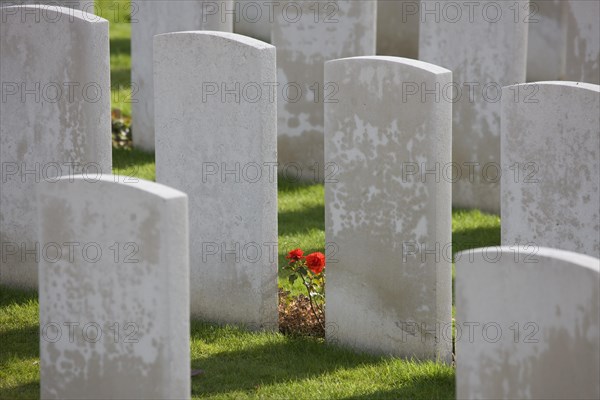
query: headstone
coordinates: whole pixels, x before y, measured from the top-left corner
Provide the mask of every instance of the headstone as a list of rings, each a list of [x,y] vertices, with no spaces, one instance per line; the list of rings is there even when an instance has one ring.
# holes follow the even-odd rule
[[[277,47],[278,88],[278,159],[280,172],[290,180],[322,181],[324,177],[323,130],[323,115],[324,103],[335,101],[339,99],[337,88],[334,83],[324,81],[323,75],[324,61],[353,56],[369,56],[375,54],[376,31],[376,1],[301,1],[285,0],[277,10],[272,28],[272,43]]]
[[[599,297],[600,261],[593,257],[561,250],[539,247],[511,247],[486,248],[461,252],[456,255],[456,393],[458,399],[591,399],[600,397],[600,354]]]
[[[40,5],[43,7],[48,6],[50,10],[55,11],[58,7],[62,7],[80,10],[91,13],[94,13],[92,0],[0,0],[0,7],[18,6],[29,5]]]
[[[37,219],[35,199],[35,186],[38,182],[55,180],[55,176],[82,173],[94,176],[99,173],[110,173],[112,161],[111,146],[110,85],[108,22],[100,17],[76,10],[61,8],[52,10],[37,6],[17,6],[1,8],[0,39],[0,80],[2,84],[2,100],[0,104],[0,151],[1,168],[0,193],[0,283],[26,287],[37,287],[37,260],[40,256],[37,242]]]
[[[451,182],[443,177],[442,169],[451,163],[451,133],[452,103],[433,96],[424,97],[426,88],[451,87],[452,75],[447,69],[415,60],[391,57],[357,57],[326,62],[325,79],[339,86],[339,102],[325,105],[325,159],[330,172],[325,181],[325,210],[327,247],[331,250],[327,262],[326,309],[327,339],[368,352],[446,361],[451,360],[452,340],[439,340],[439,331],[451,325]]]
[[[191,288],[191,312],[193,316],[216,322],[241,324],[250,329],[277,329],[277,247],[276,98],[270,85],[276,81],[275,47],[263,42],[237,34],[214,32],[183,32],[160,35],[155,38],[156,123],[157,131],[156,166],[157,181],[186,192],[190,199]]]
[[[78,399],[118,398],[137,399],[143,398],[166,399],[190,398],[189,302],[189,264],[187,196],[179,191],[155,183],[111,175],[92,178],[68,177],[39,186],[40,245],[43,249],[39,266],[40,340],[41,398]]]
[[[420,59],[452,70],[454,78],[453,131],[453,162],[458,165],[457,182],[453,184],[453,206],[461,208],[476,208],[489,212],[500,213],[500,104],[503,86],[525,82],[529,0],[502,2],[485,0],[478,2],[451,2],[425,1],[421,3]]]
[[[528,18],[529,30],[528,35],[527,69],[527,81],[531,82],[563,79],[565,75],[567,46],[567,22],[568,2],[561,0],[531,0]]]
[[[502,243],[507,246],[527,243],[573,251],[600,258],[600,86],[573,82],[543,82],[533,84],[517,85],[504,88],[502,107]]]
[[[600,84],[600,25],[598,21],[600,14],[600,1],[576,0],[568,0],[568,25],[566,79],[572,81]]]
[[[274,20],[274,14],[277,8],[277,2],[259,1],[235,0],[235,12],[234,31],[235,33],[251,37],[265,42],[270,43],[271,39],[271,24]]]
[[[153,37],[159,34],[178,31],[200,30],[233,31],[233,16],[223,14],[228,10],[233,10],[233,0],[221,0],[217,1],[201,0],[155,0],[133,2],[136,11],[131,24],[132,29],[131,36],[132,45],[131,60],[132,82],[132,100],[133,142],[136,147],[149,151],[154,151],[155,145],[154,107],[153,56]]]
[[[416,59],[418,58],[419,43],[419,1],[411,0],[377,0],[378,4],[377,9],[377,55],[397,56]]]

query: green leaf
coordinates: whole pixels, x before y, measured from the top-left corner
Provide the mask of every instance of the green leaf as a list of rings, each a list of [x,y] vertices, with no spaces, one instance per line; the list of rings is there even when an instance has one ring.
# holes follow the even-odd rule
[[[296,274],[292,274],[288,276],[290,277],[288,278],[290,283],[293,284],[298,277]]]

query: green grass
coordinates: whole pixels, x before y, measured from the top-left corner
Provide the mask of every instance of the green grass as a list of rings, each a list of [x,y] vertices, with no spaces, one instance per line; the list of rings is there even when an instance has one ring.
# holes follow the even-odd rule
[[[130,39],[131,33],[131,25],[127,18],[130,13],[130,4],[129,0],[96,0],[96,13],[109,21],[110,33],[109,32],[110,46],[111,84],[111,92],[112,108],[121,110],[124,115],[131,116],[131,106],[132,100],[136,98],[131,93],[131,59],[130,55],[131,49]]]
[[[286,261],[285,257],[288,252],[296,248],[302,248],[306,254],[318,251],[325,253],[324,210],[324,185],[306,185],[295,183],[279,178],[278,193],[278,204],[279,214],[278,218],[279,236],[278,248],[279,252],[279,265],[284,265]],[[287,273],[280,271],[279,286],[290,291],[294,295],[305,293],[305,289],[298,279],[292,286],[289,282]]]
[[[192,397],[197,398],[226,399],[260,398],[277,399],[285,398],[304,399],[396,399],[400,398],[423,399],[454,399],[454,371],[452,367],[431,362],[418,362],[359,354],[324,343],[320,339],[285,336],[273,333],[252,333],[230,326],[220,327],[205,323],[193,321],[191,332],[191,348],[192,368],[205,370],[205,375],[192,379]],[[0,295],[0,399],[20,399],[39,398],[38,303],[36,293],[1,287]]]
[[[291,338],[276,334],[252,334],[233,328],[218,328],[205,324],[193,323],[192,350],[193,367],[210,371],[205,377],[194,382],[192,395],[204,395],[214,398],[242,399],[247,398],[342,399],[353,398],[360,399],[383,398],[415,398],[429,399],[454,397],[454,373],[451,367],[431,362],[421,363],[358,354],[332,346],[325,345],[322,341],[308,338]]]
[[[193,379],[193,398],[229,399],[257,398],[340,399],[454,399],[454,368],[431,362],[419,362],[360,354],[326,344],[321,339],[293,337],[270,333],[252,333],[233,327],[220,327],[193,320],[191,334],[192,368],[205,370],[207,374]],[[0,399],[38,398],[39,394],[38,306],[36,293],[0,287]],[[279,186],[279,223],[280,263],[285,261],[284,256],[287,250],[294,247],[301,247],[307,251],[324,251],[324,185],[303,185],[281,180]],[[453,214],[453,237],[456,250],[499,244],[500,225],[498,216],[484,214],[478,211],[455,210]],[[135,150],[113,149],[113,163],[117,173],[150,180],[154,179],[154,155]],[[285,275],[280,275],[280,286],[289,285]]]
[[[488,246],[500,245],[500,217],[496,215],[486,214],[478,210],[454,210],[452,222],[453,238],[453,246],[452,250],[453,254],[463,250]]]
[[[129,177],[134,177],[151,181],[155,181],[155,170],[154,155],[137,149],[121,149],[113,148],[113,174]]]
[[[454,368],[431,362],[419,362],[354,353],[325,343],[321,339],[293,337],[270,333],[250,333],[234,327],[224,327],[193,321],[191,333],[192,368],[205,370],[207,374],[193,379],[193,398],[234,399],[254,398],[335,399],[454,399]],[[39,330],[37,293],[0,287],[0,399],[39,398]],[[324,251],[324,185],[305,185],[279,180],[279,263],[285,262],[285,253],[299,246],[307,252]],[[98,12],[110,21],[111,71],[113,106],[129,116],[131,111],[130,54],[130,25],[125,18],[128,8],[129,0],[96,0]],[[500,222],[497,216],[484,214],[477,211],[455,210],[453,214],[453,253],[465,249],[500,244]],[[150,180],[155,180],[154,155],[137,150],[113,149],[113,173]],[[279,285],[298,294],[301,286],[290,287],[286,276],[281,272]]]

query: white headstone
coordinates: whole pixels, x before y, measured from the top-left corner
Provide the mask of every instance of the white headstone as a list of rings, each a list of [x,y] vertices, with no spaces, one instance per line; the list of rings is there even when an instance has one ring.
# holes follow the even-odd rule
[[[600,257],[600,86],[573,82],[541,82],[533,84],[517,85],[504,88],[502,107],[502,241],[504,245],[526,244],[531,242],[539,246],[552,247]]]
[[[334,83],[324,81],[323,74],[325,61],[346,57],[375,55],[376,29],[376,1],[362,1],[342,0],[334,2],[328,1],[303,1],[285,0],[277,10],[272,28],[272,42],[277,48],[278,85],[278,158],[281,172],[287,177],[294,180],[322,181],[325,174],[323,148],[323,116],[324,104],[339,99],[337,88]]]
[[[40,245],[43,249],[39,266],[40,340],[41,399],[96,399],[100,398],[137,399],[146,398],[161,399],[190,398],[189,269],[187,199],[185,194],[159,184],[143,181],[126,182],[132,178],[105,176],[92,179],[80,177],[64,177],[58,182],[40,184],[39,199]]]
[[[108,22],[98,16],[64,8],[49,9],[37,6],[17,6],[1,8],[0,39],[0,80],[2,84],[2,99],[0,105],[0,153],[1,167],[0,194],[0,237],[2,257],[0,257],[0,283],[37,288],[37,221],[35,198],[35,185],[43,181],[54,180],[56,176],[83,173],[93,176],[99,173],[110,173],[112,161],[111,145],[110,85]]]
[[[594,0],[568,0],[568,23],[566,79],[572,81],[600,84],[600,23],[598,22],[600,15],[600,1]]]
[[[0,0],[0,7],[18,6],[27,5],[39,5],[43,8],[45,7],[55,11],[57,7],[62,7],[80,10],[91,13],[95,13],[93,8],[94,4],[93,0]]]
[[[191,267],[191,312],[193,316],[221,323],[245,324],[249,329],[276,329],[278,317],[277,304],[277,207],[276,98],[269,85],[276,81],[275,47],[263,42],[237,34],[216,32],[183,32],[160,35],[155,38],[156,123],[157,131],[156,166],[157,181],[176,188],[188,194],[190,199]]]
[[[418,58],[419,43],[419,1],[411,0],[377,0],[377,55],[397,56],[416,59]]]
[[[565,75],[567,46],[567,22],[568,2],[561,0],[531,0],[530,10],[527,19],[529,26],[527,60],[527,81],[532,82],[536,81],[555,80],[563,79]]]
[[[503,86],[525,82],[527,47],[529,0],[503,2],[486,0],[477,2],[443,2],[430,0],[421,2],[421,22],[419,59],[452,69],[455,83],[453,113],[453,161],[458,165],[461,178],[453,185],[453,205],[462,208],[476,208],[486,211],[500,213],[500,104]]]
[[[131,24],[131,38],[132,106],[132,129],[134,146],[149,151],[154,151],[155,145],[154,107],[153,56],[153,37],[159,34],[178,31],[199,30],[214,30],[231,32],[233,28],[233,16],[224,14],[226,10],[233,10],[233,0],[154,0],[134,2],[136,11]]]
[[[461,252],[456,255],[456,393],[458,399],[592,399],[600,397],[600,351],[599,298],[600,260],[581,254],[541,247],[511,247],[486,248]]]
[[[451,86],[452,73],[444,68],[414,60],[394,57],[357,57],[326,62],[325,79],[339,86],[339,102],[325,105],[325,160],[330,173],[325,180],[326,208],[325,212],[327,247],[335,249],[327,264],[326,307],[327,339],[365,351],[426,359],[451,360],[452,340],[439,340],[439,331],[451,325],[451,184],[439,171],[451,162],[451,132],[452,102],[430,97],[423,99],[421,89]]]
[[[235,33],[251,37],[269,43],[271,40],[271,23],[273,22],[277,3],[267,1],[235,0],[235,12],[234,31]]]

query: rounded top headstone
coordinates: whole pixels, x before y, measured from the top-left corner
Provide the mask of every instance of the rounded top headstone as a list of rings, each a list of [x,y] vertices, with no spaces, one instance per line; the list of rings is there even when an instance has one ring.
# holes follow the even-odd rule
[[[155,36],[155,41],[167,40],[180,40],[183,38],[188,38],[191,40],[204,40],[209,37],[217,40],[221,39],[225,42],[234,43],[252,47],[258,50],[270,49],[274,49],[274,46],[259,40],[246,36],[229,32],[215,31],[182,31],[180,32],[173,32],[161,34]]]
[[[2,22],[5,23],[9,21],[8,17],[13,16],[18,17],[20,23],[36,22],[37,23],[57,23],[61,22],[76,23],[89,23],[93,24],[108,23],[108,20],[92,13],[72,8],[49,4],[26,4],[24,5],[18,5],[4,6],[0,7],[0,13],[2,13]],[[17,12],[19,10],[36,10],[42,14],[34,17],[32,13],[25,14]],[[27,15],[32,15],[32,18],[27,18]]]
[[[522,87],[538,85],[539,86],[548,86],[569,87],[585,89],[595,92],[600,92],[600,85],[593,84],[584,82],[568,81],[539,81],[537,82],[533,82],[523,83],[512,85],[506,86],[510,88],[513,87]]]
[[[451,71],[437,65],[413,59],[400,57],[388,56],[358,56],[352,57],[343,58],[327,61],[326,64],[333,64],[342,62],[346,62],[354,60],[362,60],[376,62],[388,62],[402,65],[430,72],[434,74],[442,74],[451,73]]]

